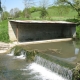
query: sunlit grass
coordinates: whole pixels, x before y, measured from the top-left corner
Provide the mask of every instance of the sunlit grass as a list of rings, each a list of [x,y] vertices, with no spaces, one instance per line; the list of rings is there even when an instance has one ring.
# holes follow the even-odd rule
[[[0,41],[7,42],[9,42],[8,29],[8,20],[3,20],[5,21],[0,22]]]

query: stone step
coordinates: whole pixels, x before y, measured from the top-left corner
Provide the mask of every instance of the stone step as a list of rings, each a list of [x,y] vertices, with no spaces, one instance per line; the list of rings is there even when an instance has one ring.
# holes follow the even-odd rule
[[[0,53],[4,53],[8,50],[0,50]]]
[[[10,48],[10,43],[8,43],[0,42],[0,53],[3,53],[7,52]]]
[[[4,47],[0,48],[0,50],[8,50],[10,48],[5,47],[7,48],[2,48]]]
[[[5,44],[0,44],[0,50],[8,50],[10,46],[11,45]]]

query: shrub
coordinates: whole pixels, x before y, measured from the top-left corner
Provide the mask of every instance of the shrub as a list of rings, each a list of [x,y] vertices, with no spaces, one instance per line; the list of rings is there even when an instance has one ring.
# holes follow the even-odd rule
[[[80,80],[80,64],[79,62],[75,68],[74,67],[73,74],[73,80]]]

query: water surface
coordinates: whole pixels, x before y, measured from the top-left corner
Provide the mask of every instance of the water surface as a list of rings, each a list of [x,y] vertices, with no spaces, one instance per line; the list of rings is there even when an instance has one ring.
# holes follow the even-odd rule
[[[58,75],[58,74],[53,72],[48,69],[47,69],[44,67],[34,62],[29,64],[29,62],[28,64],[25,60],[21,59],[23,60],[19,59],[14,59],[14,56],[9,56],[4,54],[0,54],[0,80],[68,80],[64,78]]]
[[[75,64],[75,63],[79,63],[80,61],[80,45],[78,44],[79,45],[75,44],[78,42],[72,41],[67,41],[65,42],[55,42],[51,43],[53,42],[49,43],[45,43],[39,44],[28,45],[29,48],[38,50],[39,51],[43,53],[55,56],[65,60],[71,62]]]
[[[56,73],[41,65],[42,64],[44,63],[42,61],[39,61],[43,63],[40,64],[36,63],[37,62],[29,63],[25,61],[27,60],[23,59],[19,59],[13,58],[16,56],[11,56],[4,54],[0,54],[0,80],[67,80],[69,79],[64,78]],[[80,62],[80,48],[78,44],[77,46],[75,41],[69,41],[67,42],[63,42],[51,43],[37,44],[22,46],[25,47],[27,49],[33,50],[35,49],[39,51],[40,53],[47,54],[53,58],[55,57],[66,61],[69,62],[76,64],[78,62]],[[42,60],[44,60],[50,63],[50,62],[44,59]]]

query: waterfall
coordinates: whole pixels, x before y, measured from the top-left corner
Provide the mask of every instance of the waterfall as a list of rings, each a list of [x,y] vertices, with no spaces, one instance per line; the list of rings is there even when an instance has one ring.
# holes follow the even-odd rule
[[[26,59],[26,51],[23,50],[21,51],[19,56],[14,56],[13,60],[14,59]]]
[[[15,49],[16,48],[12,49],[10,53],[6,55],[11,56],[13,56],[13,59],[25,59],[26,57],[26,51],[25,50],[21,50],[20,55],[18,56],[14,56]]]
[[[72,80],[72,71],[69,69],[62,66],[60,66],[60,65],[45,59],[41,57],[36,55],[35,58],[35,62],[38,64],[43,65],[41,66],[45,67],[50,70],[56,73],[69,80]]]
[[[6,54],[10,56],[14,56],[14,54],[15,48],[11,50],[9,54]]]

